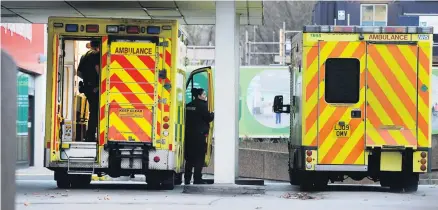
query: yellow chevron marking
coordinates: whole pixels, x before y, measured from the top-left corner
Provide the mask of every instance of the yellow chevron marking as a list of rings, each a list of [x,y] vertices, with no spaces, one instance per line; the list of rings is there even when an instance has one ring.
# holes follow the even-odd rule
[[[364,137],[364,132],[365,130],[364,125],[365,125],[363,121],[361,121],[361,122],[356,129],[344,146],[342,147],[341,151],[337,154],[335,158],[332,162],[332,164],[343,164],[343,163],[359,141]],[[356,161],[355,165],[356,164],[363,164],[363,160],[364,160],[362,157],[362,161]]]
[[[368,72],[379,82],[380,88],[381,88],[388,99],[394,106],[395,107],[397,107],[396,111],[403,121],[407,125],[410,127],[414,127],[415,126],[415,122],[411,117],[406,115],[405,113],[409,113],[402,102],[400,100],[391,86],[383,75],[378,69],[379,69],[374,62],[371,56],[368,56],[368,63],[370,67]],[[377,103],[378,101],[379,100],[374,101]]]

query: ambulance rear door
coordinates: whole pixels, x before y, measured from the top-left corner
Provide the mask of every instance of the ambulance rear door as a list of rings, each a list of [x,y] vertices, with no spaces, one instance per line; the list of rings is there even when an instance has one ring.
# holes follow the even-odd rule
[[[365,146],[365,124],[364,120],[365,102],[365,69],[366,47],[365,42],[359,41],[318,41],[318,73],[317,77],[312,79],[318,80],[317,86],[319,99],[314,109],[318,117],[317,128],[318,164],[315,169],[335,171],[340,170],[344,171],[353,170],[357,171],[366,170],[364,150]]]
[[[107,102],[107,109],[108,123],[106,128],[108,133],[107,138],[108,142],[117,141],[121,141],[151,143],[156,134],[156,117],[158,96],[157,91],[159,71],[156,67],[156,62],[159,58],[158,52],[159,38],[153,38],[137,37],[131,38],[113,37],[109,36],[109,43],[110,53],[108,58],[109,68],[107,68],[107,83],[109,90],[104,98]]]
[[[417,102],[423,104],[423,98],[417,97],[418,89],[418,75],[417,68],[419,49],[417,43],[408,41],[401,42],[383,41],[370,41],[367,45],[367,84],[366,129],[367,129],[366,142],[367,147],[399,148],[412,147],[417,147],[417,138],[418,132],[423,135],[423,131],[427,130],[427,123],[423,123],[426,128],[421,127],[417,130],[417,119],[423,122],[425,118],[421,114],[417,116]],[[420,95],[427,92],[420,91]],[[405,36],[410,38],[410,35]]]
[[[207,95],[208,108],[209,112],[214,112],[214,92],[212,67],[204,67],[195,70],[191,72],[186,85],[186,103],[190,103],[192,101],[192,97],[191,92],[192,88],[203,88]],[[210,128],[209,133],[206,139],[207,143],[207,150],[205,158],[205,167],[208,166],[211,160],[212,148],[213,138],[214,124],[214,120],[210,124]]]

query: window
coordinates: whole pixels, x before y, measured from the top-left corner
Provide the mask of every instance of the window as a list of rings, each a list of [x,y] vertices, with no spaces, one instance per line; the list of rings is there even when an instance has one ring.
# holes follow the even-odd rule
[[[193,75],[192,80],[189,81],[189,84],[186,90],[186,103],[188,103],[192,101],[192,96],[191,92],[192,88],[203,88],[206,94],[208,93],[208,73],[206,72],[200,72]]]
[[[325,99],[327,103],[347,103],[352,104],[359,102],[360,68],[360,61],[355,58],[330,58],[326,60],[325,85]]]
[[[361,7],[361,26],[387,26],[387,18],[388,14],[387,5],[385,4],[362,4]]]
[[[433,47],[433,64],[434,66],[438,66],[438,34],[434,34],[433,37],[433,42],[434,40]]]

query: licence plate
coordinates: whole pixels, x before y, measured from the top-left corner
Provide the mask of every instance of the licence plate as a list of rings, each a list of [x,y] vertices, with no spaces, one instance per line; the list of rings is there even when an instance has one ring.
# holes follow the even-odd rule
[[[342,125],[342,126],[338,124],[337,123],[334,127],[333,132],[335,133],[336,137],[341,138],[351,137],[350,136],[350,130],[351,126],[348,124]]]

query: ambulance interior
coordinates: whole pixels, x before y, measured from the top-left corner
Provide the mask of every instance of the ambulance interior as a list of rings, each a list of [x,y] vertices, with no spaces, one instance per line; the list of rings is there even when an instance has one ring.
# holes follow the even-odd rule
[[[85,95],[79,92],[79,82],[83,80],[78,75],[78,66],[82,55],[84,55],[90,48],[90,44],[91,38],[84,38],[86,39],[64,40],[64,59],[59,55],[60,60],[59,65],[65,68],[59,68],[58,90],[58,103],[61,107],[62,113],[62,117],[64,121],[61,132],[61,143],[76,142],[81,142],[85,140],[86,133],[89,116],[89,105]]]

